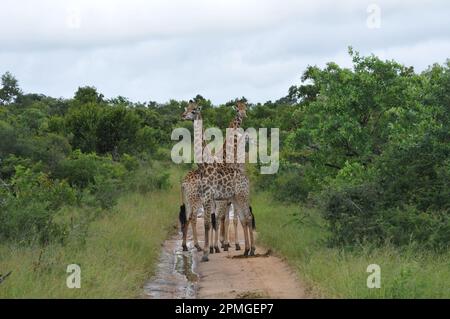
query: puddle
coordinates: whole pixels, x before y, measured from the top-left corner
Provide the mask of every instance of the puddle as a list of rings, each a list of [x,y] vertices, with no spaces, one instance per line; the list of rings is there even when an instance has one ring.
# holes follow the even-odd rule
[[[199,275],[195,271],[198,261],[197,253],[190,240],[188,240],[188,245],[189,251],[183,252],[181,246],[181,234],[176,235],[164,243],[157,267],[156,274],[151,280],[144,285],[144,298],[157,299],[189,299],[196,298]]]

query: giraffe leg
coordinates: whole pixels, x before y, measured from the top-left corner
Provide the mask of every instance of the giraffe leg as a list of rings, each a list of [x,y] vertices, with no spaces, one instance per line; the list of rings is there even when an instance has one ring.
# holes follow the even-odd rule
[[[253,230],[254,232],[255,223],[254,216],[249,205],[245,205],[247,206],[244,206],[244,213],[246,224],[246,230],[245,230],[248,235],[247,236],[249,239],[249,243],[246,242],[246,250],[247,252],[250,247],[250,250],[249,255],[254,257],[256,248],[255,246],[254,235]]]
[[[204,253],[202,257],[202,261],[208,261],[209,259],[209,233],[210,227],[209,223],[205,223],[205,244],[203,252]]]
[[[228,211],[225,215],[224,222],[224,243],[223,245],[224,251],[228,251],[229,247],[230,247],[229,240],[229,213]]]
[[[213,242],[214,244],[214,227],[212,227],[210,228],[210,232],[209,241],[210,239],[209,246],[209,253],[212,254],[214,253]]]
[[[185,223],[182,227],[182,247],[183,251],[188,251],[187,245],[186,243],[187,239],[187,235],[189,223],[189,221],[186,221],[186,225]]]
[[[227,202],[225,201],[216,201],[215,204],[215,209],[217,225],[215,230],[218,231],[217,236],[220,236],[220,241],[222,245],[222,248],[224,248],[224,242],[225,238],[224,231],[224,224],[227,206]],[[218,242],[219,238],[215,239],[214,247],[217,252]]]
[[[219,226],[220,232],[220,238],[221,248],[225,248],[225,215],[220,218],[219,222],[220,228]]]
[[[214,249],[215,253],[220,253],[219,244],[218,246],[219,236],[219,231],[220,225],[221,224],[217,225],[216,224],[216,229],[214,229]],[[219,222],[220,223],[220,220]]]
[[[238,238],[238,218],[237,214],[235,214],[233,220],[234,232],[234,236],[235,248],[236,250],[240,250],[241,249]]]
[[[248,256],[249,254],[250,249],[249,246],[249,239],[247,223],[245,220],[242,222],[241,222],[243,229],[244,237],[245,241],[245,245],[244,256]]]
[[[255,253],[256,248],[254,236],[254,231],[256,226],[254,214],[253,214],[251,206],[249,206],[247,211],[248,215],[248,223],[247,221],[250,236],[250,240],[251,248],[250,254],[252,257]]]
[[[200,205],[196,204],[197,205],[194,205],[193,213],[191,215],[191,219],[193,236],[194,246],[197,250],[198,251],[202,251],[202,249],[198,243],[197,226],[197,220],[198,212],[200,208]]]
[[[218,246],[218,223],[217,225],[218,220],[217,211],[215,211],[215,212],[211,214],[211,225],[210,232],[211,230],[210,237],[210,243],[209,250],[210,248],[210,253],[214,253],[216,251],[215,247]]]
[[[250,254],[248,255],[253,256],[255,255],[256,246],[255,248],[254,236],[253,229],[252,230],[251,222],[246,224],[249,232],[250,238],[250,246],[251,244]]]
[[[211,207],[212,209],[211,204],[212,203],[208,202],[204,205],[204,221],[205,241],[204,248],[203,252],[202,261],[209,261],[209,238],[210,234],[209,234],[211,223],[211,212],[212,214]]]
[[[248,256],[250,249],[249,237],[247,225],[247,219],[244,217],[246,216],[245,207],[245,206],[241,204],[245,202],[241,200],[237,201],[235,201],[234,205],[233,203],[234,209],[234,214],[238,214],[243,229],[245,244],[244,256]]]
[[[194,216],[193,220],[192,221],[192,230],[193,234],[194,246],[197,250],[198,251],[202,251],[202,249],[199,244],[198,242],[197,227],[197,216]]]

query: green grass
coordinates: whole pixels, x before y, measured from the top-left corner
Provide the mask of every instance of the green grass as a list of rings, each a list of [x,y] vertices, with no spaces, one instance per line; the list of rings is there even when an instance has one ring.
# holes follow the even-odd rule
[[[87,230],[70,239],[65,246],[54,244],[42,248],[0,244],[0,273],[14,271],[0,286],[0,298],[125,298],[140,297],[144,283],[151,277],[163,242],[174,230],[180,200],[179,185],[182,170],[171,170],[171,181],[173,186],[170,190],[153,192],[146,194],[126,194],[120,198],[116,207],[90,223]],[[257,220],[258,240],[285,258],[298,273],[310,296],[315,297],[350,298],[450,298],[450,253],[439,255],[415,249],[411,247],[400,250],[392,247],[376,248],[361,247],[352,249],[327,248],[326,233],[323,221],[314,209],[296,205],[287,205],[272,201],[268,194],[260,193],[252,197],[252,204]],[[68,289],[66,285],[68,263],[81,265],[81,289]],[[369,264],[378,264],[381,268],[381,289],[368,289],[366,285],[367,275],[366,269]],[[79,208],[70,212],[75,216],[86,213]],[[80,235],[85,241],[80,241]]]
[[[410,247],[401,250],[388,246],[381,248],[360,247],[348,249],[329,248],[326,243],[327,234],[323,223],[316,210],[296,205],[286,205],[272,201],[266,193],[254,195],[252,204],[256,217],[258,240],[265,245],[273,248],[276,252],[285,258],[298,273],[301,280],[306,286],[309,294],[314,297],[349,298],[450,298],[450,253],[440,255]],[[368,289],[366,284],[368,275],[366,269],[369,264],[378,264],[381,268],[381,288]]]
[[[90,223],[84,236],[84,244],[80,244],[80,240],[73,238],[64,246],[52,244],[44,248],[16,246],[4,244],[0,244],[0,274],[11,270],[12,274],[0,286],[0,298],[124,298],[139,297],[142,292],[142,286],[151,276],[154,270],[155,263],[158,259],[162,242],[175,230],[179,203],[179,170],[172,170],[172,186],[171,190],[152,192],[146,195],[136,194],[128,194],[121,197],[113,211],[107,213]],[[65,272],[68,264],[78,264],[81,268],[81,289],[69,289],[66,285],[66,279],[69,274]],[[79,209],[75,209],[74,215],[84,213]]]

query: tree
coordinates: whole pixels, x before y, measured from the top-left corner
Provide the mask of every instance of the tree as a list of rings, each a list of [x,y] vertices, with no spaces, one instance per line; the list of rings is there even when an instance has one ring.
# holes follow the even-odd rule
[[[85,86],[83,87],[79,87],[75,94],[74,99],[81,104],[94,103],[99,103],[103,102],[103,98],[104,98],[103,94],[99,93],[98,93],[96,88],[92,86]]]
[[[135,145],[136,135],[141,125],[141,120],[133,111],[122,106],[116,106],[103,110],[96,129],[97,143],[97,152],[102,154],[107,153],[117,152],[121,153],[126,152],[132,152]]]
[[[2,75],[1,80],[2,86],[0,89],[0,105],[10,104],[16,100],[18,96],[20,96],[22,93],[18,85],[18,81],[17,80],[10,72],[6,72],[6,73]]]
[[[93,152],[96,150],[97,142],[97,129],[101,114],[101,107],[94,103],[87,103],[89,104],[84,104],[78,107],[72,107],[65,118],[65,125],[71,136],[71,143],[74,149],[79,149],[84,152]]]

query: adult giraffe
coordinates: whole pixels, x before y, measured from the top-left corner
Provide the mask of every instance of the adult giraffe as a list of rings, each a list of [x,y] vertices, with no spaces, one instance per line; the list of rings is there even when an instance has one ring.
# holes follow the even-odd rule
[[[228,125],[228,128],[233,129],[236,134],[233,135],[233,156],[231,164],[227,162],[227,149],[226,145],[227,141],[225,141],[222,148],[223,154],[223,163],[241,170],[245,174],[245,163],[238,163],[237,156],[238,152],[239,140],[246,137],[244,136],[239,136],[236,130],[240,129],[243,121],[247,114],[247,104],[239,100],[234,108],[236,112],[235,116]],[[221,235],[222,249],[223,247],[226,252],[230,246],[228,238],[229,234],[229,227],[231,203],[228,201],[216,201],[216,207],[215,211],[217,215],[216,218]],[[233,214],[234,238],[235,246],[236,250],[241,250],[238,239],[238,214]],[[217,229],[214,241],[214,247],[218,247]]]
[[[200,174],[200,170],[204,164],[202,163],[198,163],[198,169],[188,172],[182,181],[181,186],[182,199],[183,203],[180,208],[179,219],[181,224],[182,234],[182,247],[184,252],[188,250],[186,242],[189,223],[192,227],[193,238],[195,247],[198,251],[202,251],[202,249],[198,243],[197,231],[196,224],[198,215],[202,207],[200,188],[201,184]],[[191,100],[182,115],[182,120],[198,121],[202,120],[201,111],[201,107]],[[194,151],[202,153],[198,154],[197,152],[196,156],[202,156],[203,150],[205,143],[203,139],[194,139],[194,143],[201,143],[194,146]]]

